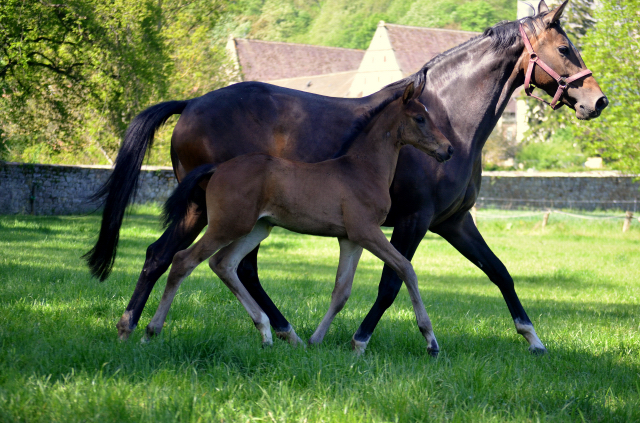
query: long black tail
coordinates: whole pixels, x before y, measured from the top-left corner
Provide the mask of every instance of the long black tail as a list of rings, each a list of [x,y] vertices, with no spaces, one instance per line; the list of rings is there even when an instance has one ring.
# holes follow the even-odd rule
[[[162,219],[165,227],[169,226],[173,223],[181,221],[186,215],[192,203],[191,199],[195,188],[205,177],[210,177],[215,171],[218,165],[216,164],[204,164],[191,171],[175,189],[171,195],[166,201],[163,207],[163,212]]]
[[[111,272],[116,256],[119,233],[127,205],[132,201],[137,189],[138,178],[146,151],[152,147],[154,135],[158,128],[163,125],[171,115],[182,113],[188,102],[184,101],[170,101],[155,105],[145,110],[135,117],[128,128],[116,159],[114,170],[106,182],[90,199],[94,201],[100,201],[104,206],[102,222],[98,240],[93,248],[83,256],[87,262],[93,276],[103,281],[108,277]]]

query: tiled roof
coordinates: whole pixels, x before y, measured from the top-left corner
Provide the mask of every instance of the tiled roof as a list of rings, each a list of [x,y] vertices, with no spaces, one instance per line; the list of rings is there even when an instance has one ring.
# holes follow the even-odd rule
[[[384,23],[398,63],[404,76],[417,72],[423,65],[438,54],[450,49],[480,34],[476,32],[442,29],[416,27]]]
[[[357,70],[365,51],[361,50],[276,42],[242,39],[234,39],[235,46],[239,63],[244,76],[243,81],[267,81],[290,78],[328,74]]]
[[[268,81],[271,84],[279,86],[322,95],[334,97],[346,97],[349,91],[350,87],[357,72],[355,69],[354,71],[342,72],[330,74],[281,79]]]

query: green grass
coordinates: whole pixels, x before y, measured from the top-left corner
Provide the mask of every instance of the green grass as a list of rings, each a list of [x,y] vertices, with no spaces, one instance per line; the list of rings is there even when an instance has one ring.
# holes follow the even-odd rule
[[[165,279],[161,278],[145,309],[139,327],[127,343],[117,342],[115,325],[130,298],[148,246],[160,233],[155,207],[139,208],[124,224],[115,272],[104,284],[91,279],[79,256],[90,248],[100,220],[97,216],[75,217],[0,216],[0,422],[151,421],[261,421],[356,421],[640,421],[640,226],[636,220],[626,234],[621,232],[622,220],[586,221],[554,214],[543,231],[540,217],[484,220],[479,212],[479,226],[487,241],[511,272],[520,297],[550,353],[542,358],[528,354],[526,341],[517,335],[502,297],[486,277],[439,237],[428,233],[414,259],[423,297],[441,347],[439,359],[430,358],[416,324],[405,287],[381,321],[363,357],[351,354],[349,340],[375,299],[382,264],[366,251],[358,268],[352,296],[320,347],[294,348],[276,339],[272,348],[260,349],[260,337],[241,305],[204,264],[182,285],[160,338],[141,345],[142,332],[157,307]],[[259,265],[264,286],[304,340],[310,336],[328,307],[339,252],[336,240],[303,236],[276,229],[260,250]]]

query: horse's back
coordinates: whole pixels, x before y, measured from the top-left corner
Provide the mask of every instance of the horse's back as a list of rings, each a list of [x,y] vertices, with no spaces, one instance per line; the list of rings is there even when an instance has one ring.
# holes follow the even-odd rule
[[[172,147],[180,163],[186,172],[204,163],[220,163],[242,154],[261,152],[298,161],[315,162],[330,158],[339,150],[342,137],[350,128],[352,123],[361,111],[363,100],[326,97],[258,82],[246,82],[232,85],[190,100],[174,129],[172,140]]]

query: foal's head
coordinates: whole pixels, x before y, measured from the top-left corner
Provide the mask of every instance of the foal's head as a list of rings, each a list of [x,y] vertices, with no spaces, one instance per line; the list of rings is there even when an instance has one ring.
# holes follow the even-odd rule
[[[440,162],[444,162],[450,159],[454,151],[450,143],[437,127],[427,109],[418,99],[424,89],[425,81],[416,89],[412,81],[406,88],[402,96],[402,120],[398,129],[401,142],[415,147],[429,155],[435,158]]]

